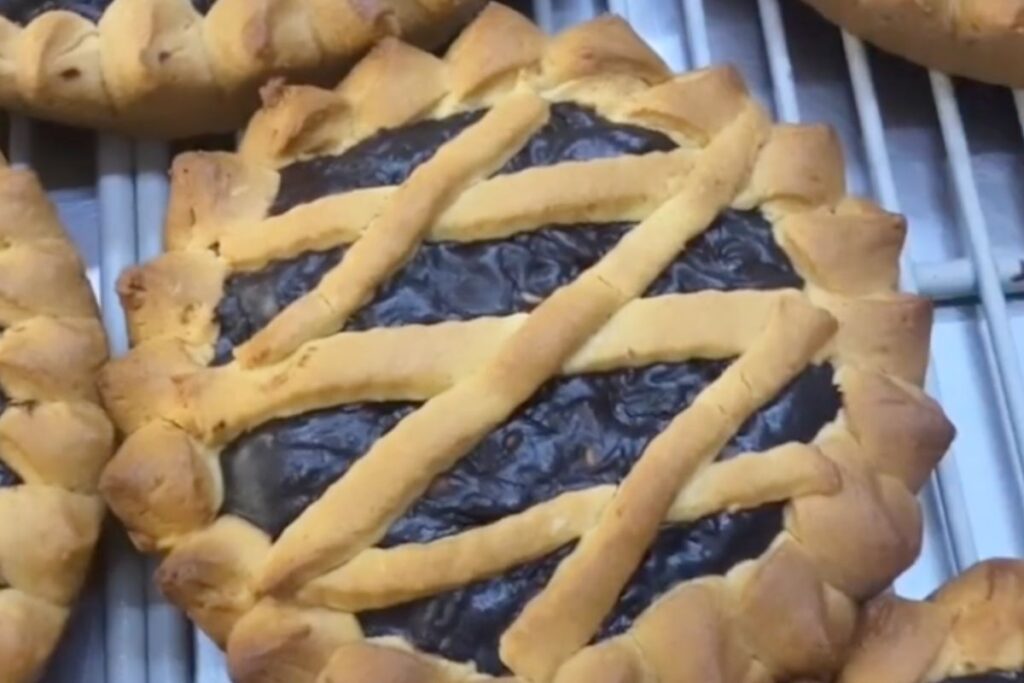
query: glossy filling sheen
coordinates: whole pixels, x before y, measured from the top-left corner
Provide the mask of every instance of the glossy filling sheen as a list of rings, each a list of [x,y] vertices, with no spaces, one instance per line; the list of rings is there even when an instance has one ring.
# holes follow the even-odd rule
[[[729,360],[690,361],[552,379],[528,402],[442,476],[388,529],[381,546],[430,541],[487,524],[570,491],[622,480],[654,436],[728,366]],[[550,226],[495,242],[426,244],[346,326],[352,330],[418,323],[426,324],[527,311],[609,252],[631,226],[629,224]],[[225,511],[243,517],[276,536],[416,405],[408,403],[365,403],[334,407],[267,423],[236,440],[224,451]],[[500,636],[529,599],[543,587],[571,545],[496,577],[417,601],[359,615],[367,635],[400,635],[421,649],[461,661],[474,661],[483,672],[503,672],[496,648]],[[782,503],[664,527],[602,629],[600,638],[623,631],[656,597],[686,578],[725,572],[737,562],[760,555],[782,528]],[[772,236],[770,225],[756,212],[727,211],[682,253],[646,294],[803,286]],[[340,155],[298,163],[284,170],[275,213],[330,193],[403,181],[413,168],[480,116],[474,113],[381,133]],[[221,331],[215,363],[230,360],[231,350],[265,325],[283,307],[311,289],[342,256],[343,247],[277,262],[262,270],[230,277],[217,313]],[[610,123],[578,105],[555,105],[551,121],[499,173],[506,173],[537,165],[670,149],[674,144],[660,133]],[[790,441],[808,441],[837,414],[840,402],[830,365],[811,365],[740,429],[720,457],[769,448]]]
[[[93,21],[98,22],[103,13],[113,0],[0,0],[0,14],[11,21],[23,25],[27,24],[36,17],[48,11],[58,10],[71,11]],[[200,13],[205,14],[216,0],[191,0],[192,4]]]

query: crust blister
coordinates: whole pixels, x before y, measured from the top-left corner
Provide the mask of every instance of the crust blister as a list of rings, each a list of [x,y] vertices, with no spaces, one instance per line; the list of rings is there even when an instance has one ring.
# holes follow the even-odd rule
[[[702,232],[725,206],[760,207],[774,223],[778,239],[806,281],[809,297],[792,292],[681,295],[691,306],[702,299],[725,311],[732,296],[754,325],[715,318],[719,339],[686,330],[658,332],[696,354],[726,357],[762,344],[762,328],[778,331],[777,343],[795,353],[790,364],[776,363],[781,356],[759,352],[706,397],[688,422],[728,435],[772,388],[811,361],[833,361],[845,403],[838,419],[811,444],[778,459],[782,472],[771,493],[735,485],[736,476],[709,487],[708,477],[734,463],[698,467],[692,481],[708,488],[669,490],[650,517],[656,525],[669,510],[707,510],[708,499],[725,508],[788,499],[785,529],[767,554],[720,577],[685,582],[657,600],[627,634],[583,650],[592,626],[573,622],[579,611],[555,600],[577,632],[574,643],[535,666],[511,661],[516,673],[560,681],[637,680],[663,672],[671,659],[648,622],[686,628],[697,600],[722,654],[694,663],[705,679],[816,675],[835,668],[851,637],[853,603],[885,585],[910,561],[919,543],[919,515],[913,496],[953,435],[939,408],[916,389],[926,356],[930,311],[923,300],[894,293],[904,229],[901,219],[845,195],[843,161],[834,132],[819,126],[772,126],[731,69],[711,69],[675,78],[625,24],[606,17],[543,41],[508,9],[491,6],[463,35],[442,63],[386,43],[334,91],[286,87],[250,125],[236,155],[191,155],[177,167],[168,240],[174,253],[190,253],[266,234],[271,225],[291,234],[217,255],[233,269],[255,267],[271,258],[300,251],[307,217],[319,248],[360,241],[361,225],[331,225],[329,214],[342,202],[391,202],[398,189],[330,196],[268,220],[280,167],[299,159],[344,150],[383,124],[379,106],[358,82],[389,63],[412,65],[401,78],[445,83],[449,92],[397,103],[389,125],[436,117],[529,92],[591,104],[606,118],[658,129],[682,144],[680,168],[666,175],[664,195],[642,197],[648,215],[595,267],[526,316],[338,334],[326,327],[281,361],[251,368],[237,362],[205,370],[213,342],[186,347],[182,340],[196,328],[165,325],[108,372],[105,390],[134,431],[154,418],[212,448],[266,419],[361,397],[432,399],[383,439],[272,545],[262,546],[260,558],[233,549],[232,525],[247,525],[240,538],[263,533],[230,516],[189,532],[177,526],[171,505],[160,524],[146,520],[144,509],[122,515],[152,546],[171,547],[169,592],[222,641],[233,622],[261,592],[292,600],[296,590],[375,561],[366,551],[396,512],[462,451],[460,445],[485,433],[547,378],[561,371],[620,367],[619,342],[659,359],[665,345],[611,334],[635,307],[669,305],[670,296],[631,302],[685,243]],[[258,670],[279,663],[299,680],[313,680],[312,667],[294,667],[294,661],[327,662],[339,641],[332,625],[311,617],[292,632],[246,614],[228,640],[233,672],[244,681],[282,680]],[[461,680],[451,667],[389,640],[347,649],[345,662],[412,660],[439,681]],[[762,620],[741,623],[744,603],[752,614],[771,614],[778,590],[798,601],[792,630],[771,634],[778,642],[758,641],[747,631]],[[520,182],[514,175],[484,181],[474,177],[458,197],[443,195],[440,220],[489,183]],[[873,406],[881,396],[908,420],[905,436],[885,441],[893,426]],[[494,44],[510,49],[470,69],[473,46]],[[205,512],[216,499],[192,490],[180,505]],[[203,606],[218,603],[217,576],[229,576],[223,596],[233,608],[212,613]],[[181,439],[169,433],[130,457],[141,469],[144,452]],[[207,296],[184,295],[166,310],[195,304],[210,311]],[[343,351],[368,362],[330,368],[329,358]],[[429,162],[420,168],[424,177],[440,184],[446,175]],[[130,484],[118,496],[145,502],[148,492]],[[156,397],[154,412],[129,405],[144,394]],[[156,475],[173,481],[180,472],[166,459]],[[565,208],[565,219],[588,214],[582,194],[577,208]],[[591,585],[616,586],[597,565]],[[535,656],[537,630],[527,629],[526,656]],[[837,519],[850,530],[842,545],[835,532]],[[371,286],[389,272],[384,266],[369,275]],[[780,324],[764,325],[775,309],[783,310]],[[253,359],[265,363],[284,350],[275,342],[270,356]],[[422,334],[423,349],[400,339]],[[449,348],[466,348],[465,356],[444,355]],[[129,317],[161,319],[157,310]],[[656,313],[659,331],[672,317]],[[801,320],[816,334],[799,334]],[[122,470],[120,454],[108,474]],[[426,227],[414,240],[432,238]],[[203,331],[212,320],[193,321]]]

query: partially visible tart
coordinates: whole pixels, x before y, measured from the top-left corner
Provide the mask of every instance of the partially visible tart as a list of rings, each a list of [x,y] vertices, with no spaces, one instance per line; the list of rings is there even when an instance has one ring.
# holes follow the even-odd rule
[[[36,177],[30,171],[11,169],[0,158],[0,681],[18,683],[37,680],[57,642],[89,567],[103,517],[103,505],[96,491],[100,474],[113,449],[114,430],[100,406],[94,379],[107,357],[106,339],[82,264]]]
[[[878,598],[866,610],[856,646],[840,678],[839,683],[1013,683],[1024,681],[1024,559],[994,559],[977,564],[942,587],[926,601],[920,602],[889,596]]]
[[[676,75],[619,19],[605,16],[549,38],[512,9],[490,4],[441,60],[396,40],[384,40],[335,90],[274,86],[234,153],[191,153],[175,161],[165,255],[125,273],[119,284],[135,348],[104,371],[103,395],[128,438],[103,477],[103,492],[140,547],[168,553],[158,573],[163,589],[223,646],[237,681],[463,681],[512,676],[524,681],[772,680],[834,672],[852,635],[858,602],[885,587],[918,553],[921,520],[914,496],[954,434],[939,407],[920,392],[931,322],[929,302],[895,292],[904,220],[845,194],[842,157],[833,132],[821,126],[773,126],[729,67]]]
[[[272,77],[283,76],[300,82],[333,83],[381,37],[395,35],[426,48],[438,47],[481,7],[483,0],[0,0],[0,107],[74,125],[110,129],[139,135],[176,138],[237,130],[258,106],[257,89]]]
[[[804,0],[827,18],[852,33],[888,51],[930,68],[987,82],[1015,87],[1024,87],[1024,0]]]

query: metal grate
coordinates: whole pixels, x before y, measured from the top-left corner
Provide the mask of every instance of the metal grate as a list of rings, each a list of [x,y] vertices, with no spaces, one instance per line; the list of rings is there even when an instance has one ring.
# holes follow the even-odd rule
[[[534,16],[547,30],[556,31],[607,9],[625,16],[675,69],[697,68],[714,61],[734,61],[744,73],[755,94],[783,121],[829,121],[844,140],[851,188],[910,218],[911,230],[903,265],[903,288],[933,297],[938,304],[927,390],[942,401],[961,431],[956,443],[923,495],[926,534],[922,556],[895,584],[898,592],[918,598],[980,556],[1024,555],[1024,391],[1016,338],[1024,334],[1024,302],[1006,298],[1024,290],[1024,198],[1013,180],[1024,177],[1024,93],[948,79],[878,53],[824,23],[798,2],[755,0],[533,0]],[[12,117],[8,152],[13,162],[37,167],[88,262],[90,276],[101,298],[114,352],[124,352],[127,340],[115,292],[116,276],[127,266],[159,254],[170,152],[168,145],[74,131]],[[130,553],[126,538],[111,524],[94,580],[46,681],[56,683],[87,680],[114,683],[223,683],[227,681],[220,652],[158,597],[149,580],[155,563]]]

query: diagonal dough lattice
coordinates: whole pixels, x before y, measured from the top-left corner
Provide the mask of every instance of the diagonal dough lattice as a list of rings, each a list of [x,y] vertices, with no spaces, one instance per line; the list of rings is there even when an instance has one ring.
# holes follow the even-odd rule
[[[532,681],[765,680],[833,671],[851,636],[858,601],[884,587],[917,553],[921,525],[914,497],[953,435],[939,408],[920,392],[932,315],[927,301],[894,292],[903,221],[843,192],[843,162],[832,132],[820,127],[773,126],[730,68],[675,75],[617,18],[601,18],[549,39],[513,11],[492,4],[440,60],[396,41],[383,42],[335,89],[270,86],[236,153],[193,153],[175,161],[167,254],[124,275],[121,288],[135,348],[105,371],[105,398],[128,438],[104,476],[104,492],[140,547],[168,552],[159,574],[163,589],[226,648],[237,680],[462,680],[490,677],[454,656],[376,633],[366,614],[474,586],[546,557],[553,571],[515,614],[476,666]],[[639,450],[621,476],[574,484],[481,523],[459,524],[417,541],[396,532],[410,511],[431,503],[482,442],[575,377],[693,361],[706,377]],[[460,258],[465,267],[491,258],[486,245],[549,237],[549,226],[581,226],[557,234],[604,235],[605,250],[540,296],[522,295],[523,311],[391,321],[375,294],[427,273],[409,297],[432,291],[444,273],[422,265],[431,258]],[[272,455],[290,418],[312,431],[347,406],[372,412],[380,405],[397,406],[321,492],[287,515],[238,507],[235,464]],[[778,510],[780,524],[746,560],[664,586],[613,629],[605,623],[667,525],[756,510]],[[833,411],[804,437],[787,436],[759,453],[736,453],[751,424],[807,386],[826,413],[833,376],[839,391]],[[687,278],[679,258],[706,253],[725,271],[744,259],[713,241],[728,229],[747,230],[733,245],[779,255],[784,263],[755,288]],[[617,153],[580,153],[593,139],[547,158],[552,132],[571,123],[610,130]],[[407,173],[388,181],[388,154],[409,154],[403,132],[434,140]],[[336,159],[371,159],[380,178],[366,180],[370,170],[324,171]],[[280,291],[292,271],[304,271],[309,286]],[[663,290],[665,273],[689,285]],[[246,311],[240,324],[226,322],[234,309]],[[540,259],[539,241],[523,252]]]

